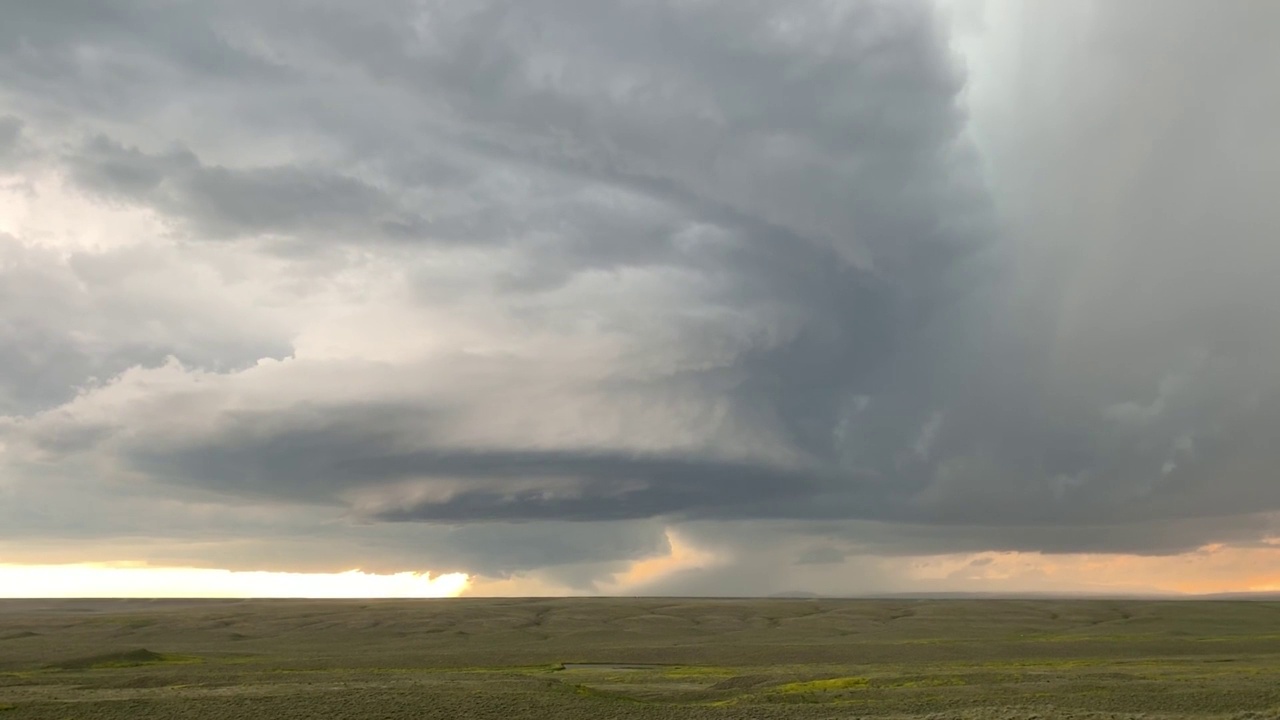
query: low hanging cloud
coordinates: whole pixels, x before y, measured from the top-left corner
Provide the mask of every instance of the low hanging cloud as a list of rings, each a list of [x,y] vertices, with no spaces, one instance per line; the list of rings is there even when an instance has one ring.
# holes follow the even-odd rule
[[[973,551],[1180,553],[1212,542],[1259,543],[1271,535],[1280,412],[1276,229],[1276,96],[1263,91],[1278,53],[1262,32],[1276,12],[1255,2],[1090,4],[1091,12],[1007,3],[849,2],[399,2],[157,7],[123,1],[14,9],[0,34],[0,202],[13,211],[0,239],[0,437],[8,489],[58,506],[92,495],[117,503],[141,489],[176,502],[291,509],[297,526],[235,531],[264,537],[345,536],[412,556],[429,535],[432,561],[507,575],[561,565],[578,588],[624,561],[661,551],[662,524],[733,558],[756,531],[777,541],[770,562],[832,567],[851,557]],[[608,552],[584,557],[552,539],[574,527]],[[1074,29],[1015,50],[1017,36],[1059,25]],[[749,571],[728,561],[718,573],[750,592]],[[495,542],[513,527],[543,528],[519,543]],[[196,526],[223,538],[227,521],[205,516]],[[23,532],[56,537],[54,514],[44,526]]]

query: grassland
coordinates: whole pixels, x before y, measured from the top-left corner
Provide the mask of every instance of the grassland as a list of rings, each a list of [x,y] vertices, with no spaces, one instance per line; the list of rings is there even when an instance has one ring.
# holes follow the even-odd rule
[[[462,600],[432,601],[0,601],[0,720],[99,718],[504,718],[637,718],[971,718],[996,719],[1213,717],[1252,720],[1280,717],[1280,604],[1261,602],[1186,602],[1017,600],[706,600],[658,599]]]

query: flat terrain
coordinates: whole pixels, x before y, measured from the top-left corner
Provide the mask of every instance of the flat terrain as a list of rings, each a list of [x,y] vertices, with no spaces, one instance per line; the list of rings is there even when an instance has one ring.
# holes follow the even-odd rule
[[[419,601],[0,601],[0,720],[32,718],[335,718],[554,718],[1028,718],[1218,717],[1251,720],[1280,717],[1280,604],[1265,602],[1188,602],[1017,600],[717,600],[649,599],[463,600]]]

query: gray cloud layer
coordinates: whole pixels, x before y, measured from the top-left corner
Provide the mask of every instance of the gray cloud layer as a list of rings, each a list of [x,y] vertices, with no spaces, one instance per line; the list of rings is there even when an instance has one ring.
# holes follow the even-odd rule
[[[1263,29],[1278,20],[1272,7],[1250,2],[1092,4],[1092,12],[997,2],[985,6],[987,55],[963,67],[943,17],[925,2],[409,2],[155,6],[120,3],[38,3],[6,12],[0,53],[0,166],[43,198],[59,192],[99,209],[111,231],[92,247],[32,224],[9,228],[0,273],[0,427],[10,468],[37,483],[93,470],[105,495],[143,486],[158,494],[334,512],[376,528],[417,522],[470,528],[465,562],[499,572],[554,565],[573,553],[554,532],[619,549],[599,564],[655,551],[650,528],[632,540],[628,522],[718,522],[731,539],[743,518],[787,521],[787,537],[814,537],[799,563],[835,563],[849,546],[880,554],[968,549],[1177,552],[1211,541],[1252,542],[1270,531],[1263,514],[1280,511],[1280,486],[1271,480],[1280,428],[1276,271],[1277,96],[1266,92],[1280,58]],[[999,21],[1020,31],[1067,26],[998,68]],[[538,551],[483,540],[530,521],[550,529]]]

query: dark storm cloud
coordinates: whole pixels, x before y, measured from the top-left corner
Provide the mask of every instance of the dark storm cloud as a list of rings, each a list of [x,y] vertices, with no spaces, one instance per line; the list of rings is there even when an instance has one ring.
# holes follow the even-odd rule
[[[964,121],[955,98],[962,85],[926,5],[854,3],[842,8],[805,7],[795,14],[762,5],[655,6],[493,3],[459,13],[438,8],[418,18],[426,31],[387,21],[378,10],[356,17],[308,15],[278,41],[302,55],[320,54],[433,101],[472,126],[457,139],[482,162],[511,163],[557,199],[553,221],[501,197],[482,198],[535,229],[555,228],[547,242],[518,244],[528,261],[507,273],[506,290],[543,290],[585,270],[659,263],[711,279],[699,302],[778,319],[780,339],[746,349],[720,366],[645,382],[723,387],[733,411],[780,429],[786,441],[829,468],[842,452],[834,432],[848,403],[875,388],[944,304],[956,300],[986,212],[960,136]],[[394,517],[429,519],[645,517],[664,514],[805,513],[806,487],[828,483],[827,469],[808,477],[707,458],[644,458],[624,446],[529,452],[496,450],[387,455],[352,425],[344,443],[303,428],[262,441],[189,448],[156,475],[194,479],[247,493],[274,486],[289,497],[396,476],[534,478],[567,476],[591,481],[584,498],[544,500],[532,489],[521,502],[501,502],[501,489],[459,494],[447,504],[399,510]],[[150,154],[98,137],[69,158],[75,178],[84,186],[183,218],[204,235],[368,227],[393,201],[350,178],[274,170],[207,167],[188,151]],[[677,248],[676,233],[695,222],[709,228],[721,241]],[[572,188],[588,184],[610,189],[623,205],[573,201]],[[372,454],[357,471],[355,462],[325,463],[312,449],[342,446],[346,458]],[[870,504],[847,512],[882,513],[883,498],[863,496]],[[472,225],[475,241],[487,242],[498,227]],[[609,488],[612,481],[642,484],[624,496]],[[857,484],[860,471],[843,472],[847,484]],[[701,339],[687,335],[694,354]]]
[[[391,521],[598,520],[639,519],[668,515],[716,516],[771,513],[768,504],[810,496],[824,480],[810,472],[710,457],[589,448],[544,450],[446,448],[405,450],[408,440],[429,440],[432,422],[447,422],[447,412],[434,417],[415,407],[373,407],[332,409],[304,407],[257,417],[245,415],[228,418],[230,429],[217,444],[200,443],[192,447],[133,447],[126,451],[131,465],[151,475],[243,497],[338,504],[350,490],[395,489],[397,483],[458,482],[445,500],[414,500],[411,493],[405,499],[392,492],[372,510],[372,518]],[[65,436],[58,433],[45,442],[61,441]],[[84,438],[91,443],[104,435]]]
[[[1183,553],[1213,543],[1228,543],[1245,545],[1274,531],[1274,521],[1263,515],[1243,514],[1153,521],[1133,521],[1129,519],[1116,524],[1095,524],[1073,523],[1014,526],[943,526],[922,524],[887,526],[872,528],[829,528],[832,534],[849,536],[861,552],[891,555],[928,554],[944,552],[1022,551],[1056,553],[1099,553],[1116,552],[1143,555],[1162,555]]]
[[[810,495],[820,479],[805,473],[703,457],[691,458],[675,456],[643,457],[616,453],[559,451],[551,453],[527,452],[488,452],[429,454],[407,458],[389,458],[407,470],[448,477],[506,479],[565,478],[583,483],[564,498],[543,489],[466,491],[444,502],[426,502],[418,506],[382,512],[379,517],[389,520],[471,521],[508,519],[575,520],[648,518],[669,515],[677,516],[767,514],[769,502]]]
[[[584,176],[596,183],[620,184],[648,192],[653,183],[666,183],[679,203],[715,202],[849,253],[866,254],[885,268],[946,268],[933,251],[946,255],[972,242],[973,196],[981,190],[957,140],[964,123],[957,99],[963,80],[953,66],[941,31],[924,3],[807,5],[785,10],[769,4],[598,4],[569,2],[471,3],[465,9],[403,3],[327,4],[323,12],[299,13],[281,6],[237,6],[236,11],[203,18],[193,7],[157,11],[123,2],[104,11],[103,26],[49,20],[47,11],[20,13],[13,31],[15,53],[34,46],[73,57],[76,45],[87,42],[106,56],[141,57],[147,64],[127,87],[140,97],[132,112],[175,111],[171,72],[202,83],[210,72],[235,73],[239,84],[231,102],[208,111],[232,125],[251,121],[273,135],[291,130],[274,122],[293,121],[376,164],[413,167],[426,142]],[[296,62],[284,93],[275,77],[219,59],[270,55],[278,63]],[[203,39],[190,47],[151,36],[154,22],[165,22],[165,37],[190,33]],[[361,110],[377,101],[404,117],[373,116]],[[336,83],[320,85],[315,73],[339,70]],[[198,85],[191,94],[225,93],[226,87]],[[229,115],[242,103],[254,105],[244,118]]]
[[[172,258],[140,248],[123,248],[106,252],[61,254],[51,249],[25,246],[16,238],[0,233],[0,372],[0,413],[29,414],[71,401],[82,389],[107,381],[133,366],[157,366],[172,356],[197,367],[226,371],[245,367],[264,357],[288,355],[288,344],[251,323],[226,316],[223,308],[207,308],[200,303],[200,288],[189,275],[168,266]],[[154,303],[152,295],[170,283],[183,284],[187,297],[171,303]]]
[[[279,234],[315,238],[333,237],[363,240],[379,236],[393,239],[419,236],[427,229],[424,219],[397,207],[397,203],[383,192],[358,179],[324,170],[283,166],[240,169],[204,165],[192,152],[179,149],[160,155],[150,155],[98,135],[69,159],[72,176],[84,188],[103,196],[151,206],[182,221],[196,238],[220,238]]]
[[[450,530],[450,542],[470,553],[469,561],[481,565],[498,560],[498,565],[484,568],[496,574],[523,569],[589,562],[611,561],[618,558],[637,557],[669,551],[670,545],[660,526],[652,523],[625,524],[621,523],[556,525],[537,523],[504,523],[496,526],[476,525],[459,526]]]
[[[20,120],[0,120],[0,160],[35,135],[76,187],[117,205],[151,210],[179,227],[178,253],[227,247],[222,267],[251,265],[267,240],[289,239],[289,262],[326,258],[323,290],[397,326],[375,338],[309,326],[307,338],[338,358],[374,354],[376,361],[284,393],[235,373],[258,357],[287,355],[288,329],[196,343],[196,331],[168,321],[147,341],[93,343],[34,309],[2,316],[4,412],[29,414],[4,427],[46,454],[89,457],[161,488],[197,488],[253,501],[347,507],[363,521],[463,525],[504,521],[712,520],[741,535],[741,518],[796,521],[803,546],[778,562],[833,563],[860,548],[878,554],[989,550],[1176,552],[1214,541],[1245,543],[1271,531],[1258,514],[1280,510],[1280,486],[1270,480],[1280,445],[1275,231],[1275,94],[1262,93],[1277,52],[1263,32],[1275,10],[1248,2],[1097,5],[1094,15],[1038,7],[1031,29],[1070,23],[1099,50],[1086,53],[1054,34],[1034,43],[995,110],[965,109],[966,78],[930,5],[923,2],[531,2],[183,5],[46,3],[15,10],[0,35],[0,82]],[[97,377],[172,356],[226,380],[219,397],[191,412],[208,423],[180,433],[141,415],[145,399],[196,391],[122,381],[105,420],[84,411],[34,415]],[[481,358],[500,363],[496,375],[559,388],[528,401],[496,380],[444,400],[456,374]],[[526,424],[496,440],[457,440],[469,407]],[[345,395],[346,383],[405,380],[431,378],[396,402]],[[484,565],[503,571],[574,554],[545,537],[532,540],[524,561]],[[396,344],[418,336],[459,351],[441,368]],[[681,445],[651,436],[688,424],[697,439]],[[146,325],[147,314],[128,306],[110,328]],[[573,402],[620,408],[608,426]],[[272,303],[313,302],[304,287],[292,299],[272,283]],[[28,299],[44,291],[12,281],[0,289]],[[396,273],[359,264],[381,257]],[[647,428],[626,424],[641,409]]]
[[[1030,109],[1020,127],[991,127],[1010,135],[993,141],[992,184],[1001,188],[1011,210],[1006,252],[1020,256],[1022,265],[1005,306],[993,305],[992,330],[965,323],[982,346],[944,345],[943,367],[966,369],[929,398],[942,417],[926,452],[903,458],[900,467],[923,481],[912,507],[922,521],[992,525],[1075,525],[1140,523],[1151,534],[1159,520],[1248,514],[1280,507],[1280,495],[1265,468],[1275,466],[1280,386],[1271,367],[1278,349],[1269,328],[1278,298],[1266,277],[1280,267],[1280,256],[1266,239],[1280,219],[1257,189],[1276,182],[1275,165],[1249,160],[1278,137],[1273,125],[1260,119],[1280,106],[1258,94],[1276,60],[1276,48],[1256,33],[1236,31],[1274,22],[1275,9],[1254,3],[1099,4],[1087,21],[1064,8],[1059,14],[1104,50],[1084,56],[1071,44],[1047,42],[1012,90]],[[1137,542],[1118,529],[1116,547]]]
[[[282,70],[265,59],[234,48],[207,15],[192,5],[159,5],[143,2],[98,3],[86,0],[71,0],[47,3],[21,4],[6,9],[4,26],[0,28],[0,78],[5,90],[57,116],[84,113],[89,121],[154,110],[156,102],[183,102],[174,91],[191,90],[193,85],[281,79]]]
[[[75,396],[78,383],[100,375],[110,375],[141,363],[152,364],[160,362],[166,354],[164,349],[144,346],[121,347],[112,355],[90,354],[76,343],[74,338],[48,328],[9,322],[0,328],[0,363],[5,369],[3,381],[0,385],[0,410],[7,412],[33,411],[65,402]]]

